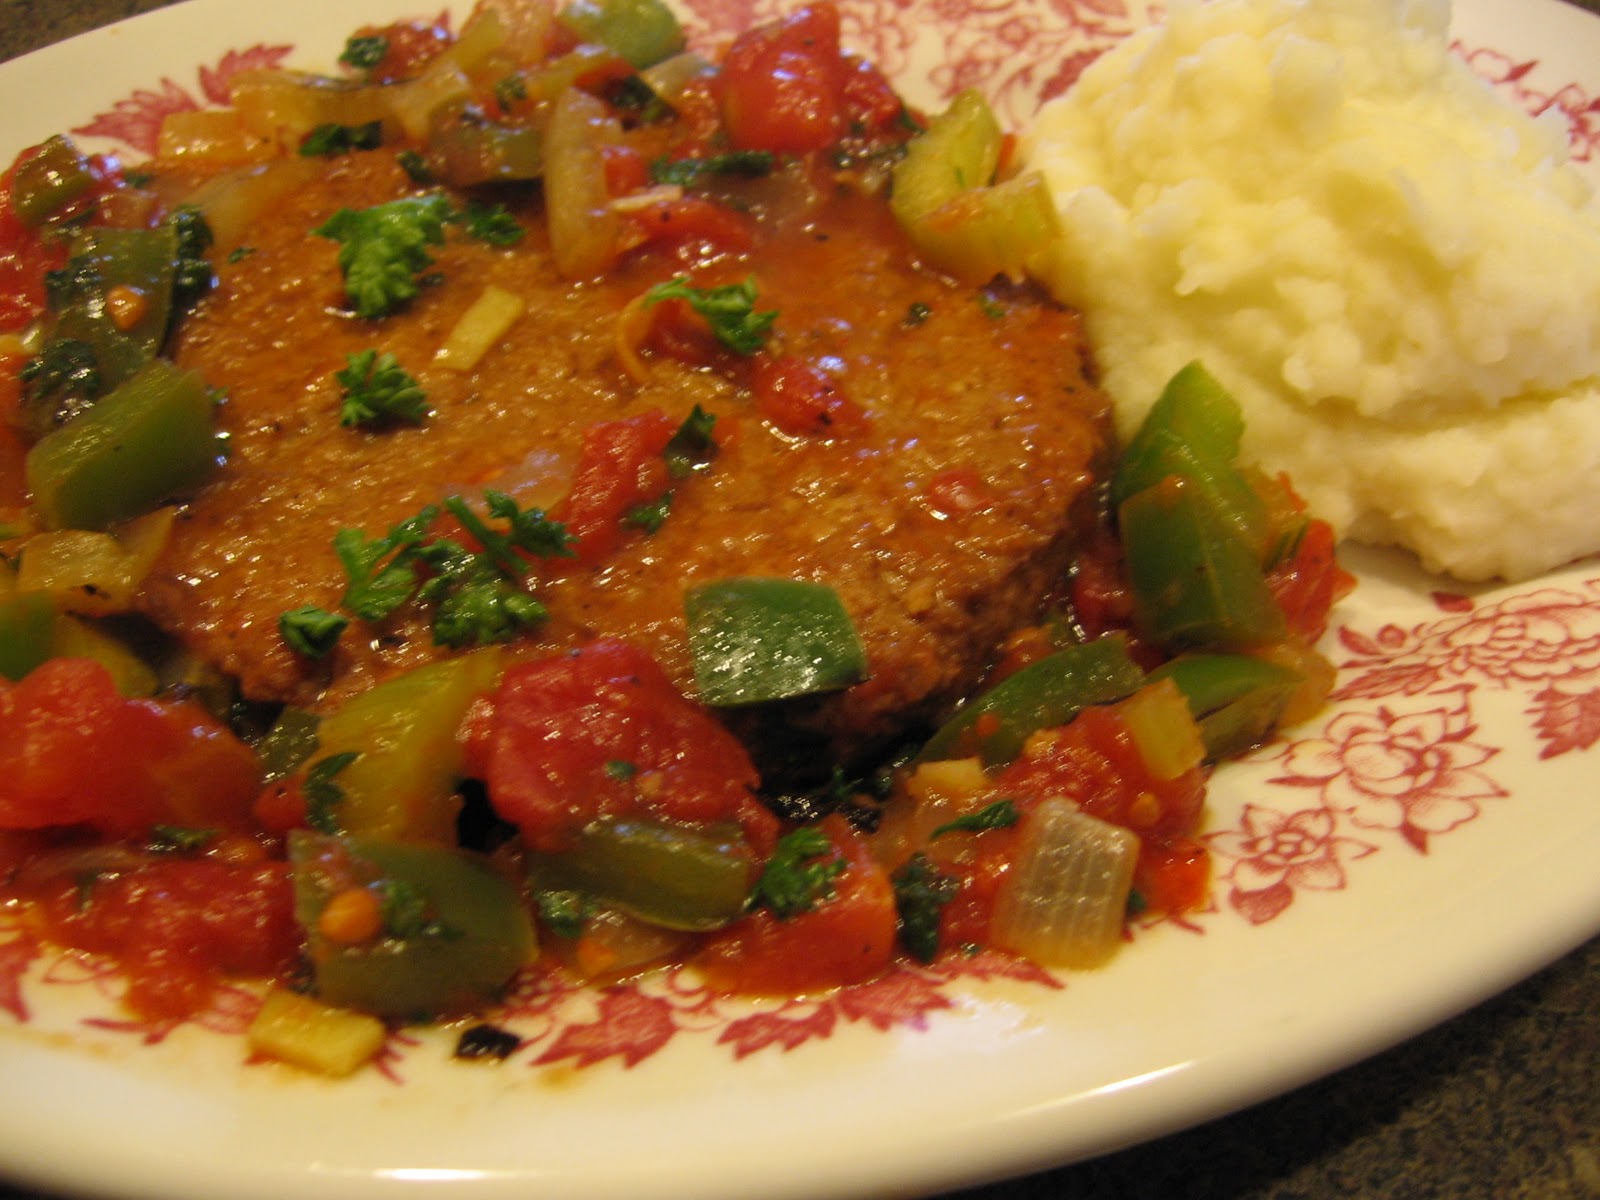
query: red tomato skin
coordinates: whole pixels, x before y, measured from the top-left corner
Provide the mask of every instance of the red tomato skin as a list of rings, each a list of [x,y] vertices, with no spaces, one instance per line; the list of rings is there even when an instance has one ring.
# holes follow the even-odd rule
[[[194,826],[244,827],[259,787],[259,763],[253,751],[195,705],[123,698],[105,667],[88,659],[53,659],[0,692],[0,829],[31,829],[85,824],[110,837],[137,836],[159,821]]]
[[[760,779],[743,746],[708,713],[682,696],[650,655],[622,641],[606,639],[588,644],[571,653],[514,665],[507,670],[493,699],[493,714],[468,760],[481,763],[491,805],[502,818],[518,826],[525,842],[537,850],[559,853],[584,826],[600,818],[638,814],[691,824],[732,821],[741,826],[755,851],[765,856],[776,836],[777,820],[753,796]]]
[[[597,424],[586,431],[569,492],[553,514],[577,540],[575,550],[578,559],[585,564],[601,560],[619,545],[624,534],[623,519],[632,507],[657,501],[668,489],[671,483],[662,453],[676,430],[674,422],[661,410],[651,410],[636,416]]]
[[[282,861],[236,865],[208,858],[177,858],[94,880],[86,886],[76,878],[63,880],[41,899],[39,910],[54,943],[116,958],[128,979],[127,1006],[138,1015],[153,1020],[182,1020],[203,1010],[224,976],[279,977],[289,974],[297,959],[301,937],[294,915],[289,868]]]
[[[734,994],[796,996],[823,992],[871,980],[887,968],[895,953],[897,918],[893,888],[883,867],[874,858],[867,840],[836,814],[823,819],[822,826],[847,866],[834,880],[834,894],[809,911],[784,920],[762,907],[731,925],[710,935],[693,960],[712,988]]]
[[[22,152],[0,180],[0,333],[22,330],[44,312],[46,304],[45,274],[63,266],[67,258],[66,240],[49,241],[42,237],[40,231],[27,228],[14,214],[12,203],[12,184],[18,165],[33,154],[31,148]]]
[[[1268,574],[1267,581],[1292,631],[1314,644],[1326,630],[1331,607],[1355,588],[1355,579],[1338,564],[1335,553],[1336,539],[1330,524],[1322,519],[1312,519],[1291,558],[1273,568]]]
[[[763,354],[753,365],[752,378],[757,411],[779,431],[797,437],[820,436],[850,436],[864,431],[870,423],[866,412],[847,396],[834,378],[809,361],[795,356],[770,357]]]
[[[837,144],[846,129],[844,95],[848,72],[840,51],[840,17],[833,3],[821,3],[800,9],[782,20],[749,30],[736,39],[727,54],[717,83],[722,120],[732,144],[737,148],[799,155]]]
[[[630,214],[638,246],[671,252],[678,258],[692,262],[702,262],[719,256],[740,254],[750,249],[754,239],[748,219],[728,207],[701,196],[686,195],[678,199],[661,201]]]

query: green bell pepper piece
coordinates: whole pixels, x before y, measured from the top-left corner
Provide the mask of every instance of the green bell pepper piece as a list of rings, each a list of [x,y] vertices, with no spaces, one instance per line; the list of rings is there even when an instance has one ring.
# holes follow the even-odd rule
[[[530,876],[539,890],[571,890],[586,893],[647,923],[677,930],[700,931],[722,927],[741,916],[755,873],[751,852],[736,826],[700,828],[646,819],[625,818],[594,823],[583,831],[572,848],[559,854],[530,855]]]
[[[688,589],[684,601],[695,681],[704,702],[717,707],[749,705],[848,687],[868,677],[866,655],[844,604],[830,587],[801,580],[747,577],[714,581]]]
[[[520,967],[534,958],[536,943],[532,920],[518,889],[480,856],[452,848],[417,845],[372,838],[337,838],[298,829],[290,834],[289,853],[294,874],[295,914],[305,930],[317,996],[326,1002],[388,1018],[424,1020],[477,1010],[498,996]],[[370,887],[380,899],[384,920],[380,935],[357,945],[333,943],[319,929],[319,920],[331,897],[350,887]]]
[[[213,403],[200,376],[157,358],[89,409],[36,443],[26,457],[25,473],[37,513],[47,528],[104,529],[200,485],[216,468],[221,447],[213,428]]]
[[[637,70],[642,70],[681,52],[685,45],[685,35],[676,15],[662,0],[571,0],[558,14],[557,21],[582,42],[601,45],[615,52]]]
[[[958,93],[944,112],[932,118],[926,130],[907,143],[905,156],[893,169],[890,208],[900,225],[909,231],[924,218],[966,191],[990,185],[998,165],[1003,142],[1002,128],[986,100],[973,88]]]
[[[350,834],[453,845],[460,802],[455,792],[462,773],[462,750],[455,735],[472,701],[494,688],[503,660],[497,646],[429,664],[386,680],[348,700],[322,719],[316,731],[319,761],[338,755],[353,755],[336,776],[338,798],[328,815],[327,830]]]
[[[1130,496],[1117,510],[1137,627],[1154,643],[1170,651],[1186,649],[1238,650],[1276,640],[1285,630],[1283,614],[1266,583],[1256,551],[1217,515],[1198,486],[1180,476],[1168,476],[1160,483]]]
[[[1119,637],[1109,636],[1063,649],[1027,665],[972,700],[934,734],[917,755],[922,762],[979,756],[987,767],[1013,761],[1032,732],[1066,724],[1085,707],[1117,701],[1133,693],[1143,683],[1144,673],[1129,657],[1125,642]]]
[[[76,240],[66,274],[79,282],[68,286],[49,333],[52,340],[70,339],[88,344],[94,350],[101,388],[109,392],[152,360],[164,340],[171,320],[178,242],[176,228],[169,222],[155,229],[96,228],[85,232]],[[107,295],[115,287],[127,287],[139,296],[142,308],[131,323],[122,323],[107,303]]]
[[[85,195],[95,184],[95,177],[88,161],[66,137],[56,134],[40,145],[38,152],[18,163],[12,180],[11,193],[11,208],[18,220],[28,228],[37,228]]]
[[[1217,761],[1238,755],[1268,739],[1302,679],[1297,673],[1281,665],[1247,655],[1209,654],[1179,655],[1150,673],[1151,682],[1170,677],[1184,696],[1199,727],[1208,760]]]
[[[50,596],[43,592],[11,592],[0,596],[0,675],[14,681],[19,680],[52,656],[56,622],[56,612]]]
[[[1154,486],[1171,474],[1190,480],[1224,521],[1239,532],[1260,556],[1265,552],[1270,522],[1265,503],[1233,463],[1239,452],[1244,423],[1238,402],[1199,362],[1190,362],[1172,378],[1121,455],[1111,483],[1111,503],[1117,507],[1134,494]]]

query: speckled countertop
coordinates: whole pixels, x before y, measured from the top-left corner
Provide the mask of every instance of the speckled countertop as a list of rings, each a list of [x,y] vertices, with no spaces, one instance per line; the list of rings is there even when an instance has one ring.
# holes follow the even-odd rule
[[[1389,1200],[1600,1200],[1600,943],[1597,938],[1508,992],[1407,1043],[1297,1091],[1221,1120],[1092,1162],[959,1193],[950,1200],[1165,1200],[1329,1200],[1336,1197],[1379,1197]],[[0,60],[159,6],[168,0],[0,0]],[[0,1200],[41,1200],[40,1196],[0,1185]],[[1585,0],[1584,6],[1600,12],[1600,0]]]

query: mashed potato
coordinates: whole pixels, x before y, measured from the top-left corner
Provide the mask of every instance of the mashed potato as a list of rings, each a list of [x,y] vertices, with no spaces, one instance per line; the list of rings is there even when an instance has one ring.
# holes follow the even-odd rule
[[[1447,0],[1179,0],[1164,25],[1133,37],[1093,65],[1069,94],[1045,107],[1023,141],[1026,160],[1049,180],[1066,232],[1036,268],[1060,299],[1081,308],[1123,431],[1130,431],[1176,368],[1197,357],[1237,393],[1247,412],[1246,455],[1269,469],[1287,471],[1316,510],[1355,540],[1410,547],[1428,568],[1467,579],[1524,578],[1600,548],[1600,215],[1585,181],[1566,163],[1565,127],[1514,111],[1448,52]]]

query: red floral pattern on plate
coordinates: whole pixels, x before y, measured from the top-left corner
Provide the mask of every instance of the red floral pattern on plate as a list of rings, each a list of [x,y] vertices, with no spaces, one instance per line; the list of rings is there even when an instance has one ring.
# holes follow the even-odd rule
[[[1569,586],[1537,586],[1481,604],[1452,593],[1433,596],[1436,617],[1407,626],[1337,629],[1342,679],[1321,725],[1255,753],[1243,767],[1267,773],[1230,821],[1206,834],[1217,867],[1214,907],[1180,923],[1199,934],[1213,921],[1236,919],[1253,928],[1281,918],[1303,893],[1344,892],[1359,880],[1359,863],[1391,847],[1426,856],[1434,840],[1468,825],[1511,794],[1495,774],[1505,743],[1493,745],[1474,717],[1480,690],[1524,695],[1528,738],[1541,760],[1591,749],[1600,739],[1600,577]],[[527,970],[495,1019],[522,1039],[515,1058],[530,1065],[639,1065],[682,1037],[710,1037],[736,1060],[764,1052],[786,1053],[855,1025],[881,1031],[922,1029],[934,1013],[952,1007],[959,989],[999,979],[1043,989],[1062,989],[1062,978],[1004,955],[984,952],[897,971],[824,997],[759,1003],[716,995],[683,968],[607,988],[585,987],[544,966]],[[1105,48],[1159,16],[1158,6],[1118,0],[849,0],[843,5],[847,42],[904,80],[925,73],[933,92],[912,99],[935,104],[966,86],[981,88],[1008,121],[1017,122],[1066,89]],[[240,71],[282,65],[294,47],[255,45],[198,70],[193,91],[166,77],[73,130],[139,156],[153,153],[165,114],[225,103],[230,79]],[[103,962],[43,948],[20,917],[0,915],[0,1008],[18,1022],[30,1021],[32,989],[94,989],[113,1015],[121,981]],[[1588,163],[1600,145],[1600,100],[1578,84],[1540,81],[1539,62],[1457,44],[1454,49],[1473,69],[1531,114],[1555,111],[1567,122],[1574,159]],[[713,46],[719,34],[787,11],[787,0],[685,0],[686,24],[698,45]],[[235,1037],[247,1027],[260,1001],[250,989],[226,988],[194,1025]],[[388,1078],[403,1081],[407,1057],[432,1043],[403,1032],[392,1036],[377,1066]],[[161,1042],[174,1029],[99,1014],[85,1023],[149,1042]]]

